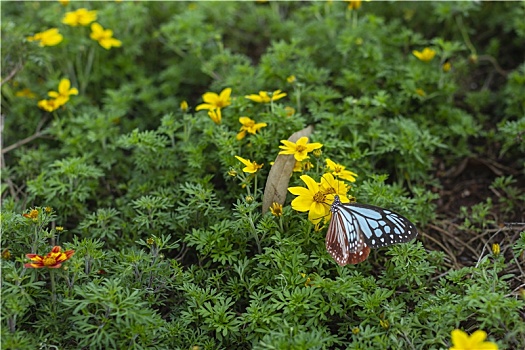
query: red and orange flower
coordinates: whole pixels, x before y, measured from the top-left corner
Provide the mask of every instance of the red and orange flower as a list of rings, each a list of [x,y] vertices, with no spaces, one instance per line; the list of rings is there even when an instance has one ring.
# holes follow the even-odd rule
[[[62,264],[73,256],[75,252],[74,250],[70,250],[62,252],[62,248],[59,246],[54,246],[50,253],[48,253],[45,257],[35,254],[26,254],[27,259],[28,257],[33,262],[24,264],[24,267],[29,268],[45,268],[43,267],[52,268],[60,268]]]

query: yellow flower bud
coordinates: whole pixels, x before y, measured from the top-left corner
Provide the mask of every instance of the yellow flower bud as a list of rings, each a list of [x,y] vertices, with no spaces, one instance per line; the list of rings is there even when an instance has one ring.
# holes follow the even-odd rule
[[[496,256],[498,256],[500,253],[500,245],[498,243],[494,243],[493,245],[492,243],[492,253]]]

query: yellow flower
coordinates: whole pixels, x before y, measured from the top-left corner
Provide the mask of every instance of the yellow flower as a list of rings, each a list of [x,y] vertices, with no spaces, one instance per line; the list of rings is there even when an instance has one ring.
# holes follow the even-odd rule
[[[183,100],[180,104],[180,108],[182,112],[187,112],[189,108],[188,104],[186,100]]]
[[[271,214],[275,216],[275,217],[279,217],[283,215],[283,208],[282,204],[276,203],[278,202],[273,202],[271,206],[270,205],[270,210]]]
[[[71,84],[69,79],[61,79],[61,80],[58,87],[58,92],[54,91],[52,91],[48,92],[48,96],[53,98],[55,99],[55,103],[59,104],[59,106],[63,105],[69,100],[69,96],[72,95],[78,95],[78,90],[75,88],[71,88]]]
[[[89,11],[85,8],[81,8],[71,12],[67,12],[62,20],[62,23],[72,26],[86,26],[97,19],[97,10]]]
[[[427,47],[425,48],[424,48],[422,52],[415,50],[412,51],[413,55],[417,57],[420,60],[424,62],[428,62],[432,60],[434,57],[436,53],[436,51]]]
[[[322,143],[314,143],[308,144],[308,137],[302,137],[295,143],[291,142],[287,140],[280,140],[284,145],[278,146],[283,150],[278,153],[281,154],[293,154],[295,159],[298,161],[302,161],[308,158],[308,153],[314,151],[312,150],[318,149],[322,147]]]
[[[251,94],[244,97],[255,102],[262,103],[268,103],[272,101],[276,101],[286,96],[288,94],[281,92],[281,90],[275,90],[274,92],[269,94],[267,91],[260,91],[259,94]]]
[[[11,254],[9,250],[9,248],[8,250],[7,248],[3,250],[1,254],[1,258],[4,260],[10,260],[11,256]]]
[[[228,171],[228,175],[234,177],[238,176],[237,175],[237,173],[235,169],[231,169]]]
[[[113,38],[113,31],[109,29],[105,29],[98,23],[91,23],[91,31],[90,38],[97,41],[104,49],[108,50],[112,47],[119,47],[123,44],[120,40]]]
[[[357,174],[347,170],[345,170],[345,167],[339,164],[338,164],[327,158],[326,161],[327,167],[332,173],[334,175],[344,180],[347,180],[351,182],[355,182],[356,181],[355,177],[357,177]]]
[[[33,36],[27,38],[28,41],[39,41],[39,46],[43,47],[46,46],[54,46],[59,44],[63,39],[63,37],[59,32],[57,28],[52,28],[43,32],[37,33]]]
[[[452,66],[450,62],[451,61],[446,61],[442,66],[442,68],[443,72],[447,73],[448,72],[451,70]]]
[[[48,96],[53,98],[49,100],[41,100],[37,103],[38,107],[47,111],[51,112],[57,109],[61,106],[68,102],[70,95],[77,95],[79,91],[75,88],[71,88],[71,85],[69,79],[62,79],[59,84],[58,88],[58,92],[54,91],[48,92]]]
[[[257,123],[253,120],[247,117],[241,117],[240,116],[239,121],[242,125],[240,129],[240,131],[237,135],[237,140],[241,140],[246,137],[246,133],[255,134],[260,129],[267,126],[267,124],[265,123]]]
[[[249,173],[255,173],[260,169],[262,168],[263,164],[260,164],[260,165],[255,162],[252,162],[248,160],[238,156],[235,156],[236,160],[237,159],[245,165],[246,167],[242,169],[244,172]]]
[[[479,330],[475,331],[470,337],[466,332],[456,329],[451,332],[451,338],[453,346],[448,350],[498,350],[498,345],[492,342],[485,341],[487,335],[485,331]]]
[[[222,116],[220,107],[216,109],[210,109],[208,112],[209,117],[217,124],[221,124]]]
[[[288,83],[293,84],[295,81],[296,83],[296,77],[293,75],[289,75],[291,76],[287,77],[287,79],[286,79]]]
[[[348,2],[348,9],[351,10],[356,10],[360,8],[361,6],[362,1],[360,0],[346,0],[344,1]]]
[[[56,226],[56,228],[55,228],[57,232],[61,232],[64,231],[64,227],[60,226]]]
[[[15,93],[15,96],[19,97],[23,97],[31,99],[36,98],[36,94],[32,92],[29,88],[25,88],[21,90],[20,90]]]
[[[500,245],[498,243],[494,243],[493,245],[492,243],[492,251],[495,256],[498,256],[500,253]]]
[[[419,96],[423,97],[426,96],[426,92],[423,89],[419,88],[415,90],[415,93]]]
[[[27,214],[23,214],[24,217],[31,219],[37,219],[39,214],[39,211],[37,209],[33,209]]]
[[[45,268],[43,267],[52,268],[57,268],[61,267],[62,263],[66,261],[72,257],[76,251],[70,250],[62,252],[60,246],[54,246],[50,253],[45,256],[41,256],[36,254],[26,254],[26,257],[30,259],[32,262],[24,264],[24,267],[29,268]]]
[[[284,109],[286,113],[286,116],[289,117],[293,116],[295,113],[295,109],[292,107],[288,106],[287,105]]]
[[[58,0],[61,4],[61,5],[65,6],[69,4],[70,0]]]
[[[301,276],[306,279],[305,284],[304,282],[305,287],[309,287],[314,285],[313,284],[311,281],[311,278],[309,277],[304,273],[300,273]]]
[[[38,101],[37,106],[42,109],[49,112],[55,111],[57,109],[62,105],[58,103],[57,104],[57,100],[53,99],[49,100],[42,100]]]
[[[306,161],[296,161],[293,170],[293,172],[300,172],[307,171],[311,170],[314,166],[309,160],[304,160]]]
[[[327,203],[332,204],[334,199],[334,196],[337,195],[339,196],[342,203],[346,203],[350,202],[349,198],[347,197],[348,187],[344,182],[336,179],[334,177],[331,173],[326,173],[321,177],[321,181],[319,184],[320,191],[326,195]]]
[[[201,104],[196,107],[196,111],[205,109],[210,110],[223,108],[231,104],[231,97],[230,97],[232,89],[230,88],[226,88],[219,94],[212,92],[206,92],[202,97],[205,103]]]
[[[308,212],[308,217],[309,221],[315,224],[319,223],[322,218],[327,218],[330,214],[330,205],[327,201],[327,196],[320,188],[319,184],[313,180],[309,175],[303,175],[299,178],[306,184],[307,188],[301,187],[291,187],[287,190],[294,195],[299,196],[291,202],[292,209],[301,212]]]

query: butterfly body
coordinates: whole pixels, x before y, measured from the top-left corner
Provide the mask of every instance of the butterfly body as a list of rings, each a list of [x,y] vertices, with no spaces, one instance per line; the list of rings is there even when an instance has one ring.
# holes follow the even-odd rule
[[[355,203],[341,203],[339,196],[335,195],[333,203],[330,208],[332,215],[326,238],[326,249],[339,265],[356,264],[365,260],[368,256],[371,248],[378,248],[398,243],[408,242],[417,236],[417,230],[414,224],[401,215],[389,210],[374,206]]]

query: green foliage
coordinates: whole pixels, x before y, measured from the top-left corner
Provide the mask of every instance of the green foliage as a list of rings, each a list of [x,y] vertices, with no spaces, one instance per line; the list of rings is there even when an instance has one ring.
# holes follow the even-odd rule
[[[470,332],[482,328],[501,349],[525,348],[524,301],[516,288],[525,249],[525,233],[507,235],[500,255],[481,248],[475,262],[453,266],[441,238],[435,228],[442,219],[443,172],[467,159],[498,158],[501,168],[484,161],[495,175],[486,185],[488,194],[475,203],[460,202],[450,221],[459,232],[475,237],[497,235],[501,221],[521,223],[525,196],[522,186],[525,146],[525,66],[523,62],[524,4],[480,2],[363,3],[357,11],[342,2],[271,2],[70,2],[66,7],[57,2],[8,2],[2,5],[2,114],[3,118],[2,207],[2,282],[1,333],[3,349],[67,348],[198,349],[444,349],[451,346],[450,332],[457,328]],[[418,225],[419,241],[372,251],[367,262],[339,267],[326,252],[323,225],[313,227],[304,214],[293,211],[288,197],[281,217],[260,211],[268,171],[278,154],[280,141],[309,125],[315,127],[310,141],[323,143],[322,154],[309,154],[313,168],[302,172],[320,177],[327,157],[359,175],[348,192],[359,201],[396,210]],[[90,38],[90,26],[71,27],[62,23],[63,14],[83,7],[97,11],[97,21],[123,43],[107,51]],[[26,254],[46,255],[55,245],[76,251],[60,268],[25,269]],[[36,105],[66,77],[79,92],[54,112],[45,112]],[[231,87],[231,103],[221,109],[221,125],[214,124],[205,110],[196,110],[205,92],[218,92]],[[65,38],[56,46],[41,47],[26,38],[55,26]],[[238,140],[240,117],[248,117],[267,126]],[[256,103],[243,96],[280,90],[287,96],[268,103]],[[264,165],[257,173],[246,173],[235,155]],[[427,47],[435,51],[435,57],[426,63],[411,53]],[[289,186],[300,186],[299,174],[293,173]]]

